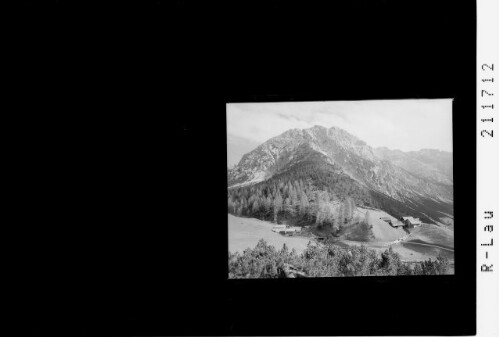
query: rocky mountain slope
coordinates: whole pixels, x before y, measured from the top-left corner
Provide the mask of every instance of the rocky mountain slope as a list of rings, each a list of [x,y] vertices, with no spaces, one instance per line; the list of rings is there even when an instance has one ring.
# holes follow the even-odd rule
[[[426,210],[438,208],[443,215],[452,213],[453,194],[452,181],[452,154],[435,150],[425,150],[405,153],[401,151],[382,148],[374,149],[363,141],[343,130],[335,127],[326,128],[318,125],[308,129],[293,129],[269,140],[243,156],[236,166],[228,171],[228,188],[249,186],[269,179],[277,175],[281,175],[313,155],[315,162],[327,163],[335,173],[347,176],[382,200],[395,200],[412,208],[424,215]]]
[[[430,149],[424,149],[417,151],[403,152],[399,150],[391,150],[385,147],[383,147],[374,149],[374,152],[378,158],[389,161],[393,164],[402,168],[418,176],[434,182],[450,185],[453,183],[453,162],[452,153],[448,152]]]
[[[258,147],[259,143],[254,142],[248,140],[244,138],[229,134],[227,136],[227,165],[229,169],[237,165],[239,159],[245,154]]]

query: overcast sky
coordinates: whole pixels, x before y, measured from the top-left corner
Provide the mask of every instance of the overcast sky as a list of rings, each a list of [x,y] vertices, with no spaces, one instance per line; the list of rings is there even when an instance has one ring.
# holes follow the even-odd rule
[[[343,129],[363,140],[373,147],[385,146],[391,149],[399,149],[403,151],[419,150],[424,148],[437,149],[452,152],[452,99],[440,99],[432,100],[420,99],[413,100],[344,101],[263,103],[233,103],[227,104],[227,132],[229,136],[237,136],[250,142],[259,144],[290,129],[297,128],[301,129],[319,125],[327,128],[335,126]]]

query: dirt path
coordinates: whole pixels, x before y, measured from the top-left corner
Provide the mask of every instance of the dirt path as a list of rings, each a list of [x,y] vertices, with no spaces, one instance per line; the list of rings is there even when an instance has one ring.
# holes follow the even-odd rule
[[[454,252],[454,250],[449,248],[445,248],[441,246],[429,244],[422,243],[409,241],[406,241],[405,244],[412,244],[416,245],[429,246],[431,247],[440,249],[450,251],[450,252]]]
[[[411,233],[408,240],[422,241],[422,243],[431,244],[445,248],[454,249],[454,233],[452,229],[447,228],[429,224],[424,224],[420,226],[411,230]]]

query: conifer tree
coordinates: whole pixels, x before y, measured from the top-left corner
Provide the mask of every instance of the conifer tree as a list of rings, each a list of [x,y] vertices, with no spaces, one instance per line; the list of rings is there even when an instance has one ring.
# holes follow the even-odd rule
[[[263,200],[265,200],[264,205],[265,212],[268,213],[271,211],[272,207],[272,202],[270,196],[268,196]]]
[[[351,211],[350,218],[353,218],[353,216],[356,210],[356,204],[354,199],[350,197],[349,200],[351,205],[350,207]]]
[[[228,212],[232,214],[235,214],[234,203],[232,200],[232,198],[229,198],[228,203]]]
[[[316,224],[321,226],[324,220],[324,213],[323,208],[324,210],[324,205],[322,200],[317,200],[317,204],[315,212],[316,218]]]
[[[291,184],[289,195],[291,205],[295,207],[298,203],[298,198],[297,193],[294,187]]]
[[[300,201],[300,214],[302,215],[306,215],[308,211],[309,207],[309,203],[308,198],[305,192],[303,191],[301,192]]]
[[[346,223],[350,221],[353,216],[352,200],[348,197],[344,202],[344,222]]]
[[[294,217],[295,215],[295,209],[291,202],[290,198],[286,198],[284,204],[284,209],[286,213],[290,216]]]
[[[254,214],[258,213],[258,212],[260,208],[260,204],[258,199],[256,199],[253,201],[252,208],[252,213]]]
[[[337,216],[336,214],[338,225],[340,226],[344,224],[345,222],[345,208],[344,203],[341,203],[338,211]]]
[[[291,194],[291,190],[292,192],[293,187],[290,181],[288,180],[287,184],[286,185],[287,193],[289,193],[285,196],[289,197]]]
[[[369,225],[370,219],[370,213],[368,210],[365,215],[364,221],[366,225]]]
[[[278,191],[274,199],[273,206],[274,218],[274,222],[277,222],[277,218],[280,211],[282,210],[283,206],[283,202],[281,194]]]

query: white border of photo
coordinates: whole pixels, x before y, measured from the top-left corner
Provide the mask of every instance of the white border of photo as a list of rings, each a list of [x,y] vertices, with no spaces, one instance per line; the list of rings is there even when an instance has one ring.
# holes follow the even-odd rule
[[[499,0],[479,0],[477,4],[477,161],[477,337],[499,337],[499,266],[498,262],[499,254],[497,247],[499,243],[497,235],[499,231],[499,161],[498,130],[495,126],[499,121],[497,113],[499,109],[499,75]],[[486,105],[493,105],[495,109],[481,107]],[[496,133],[495,137],[490,136],[491,130]],[[493,82],[490,78],[494,78]]]

